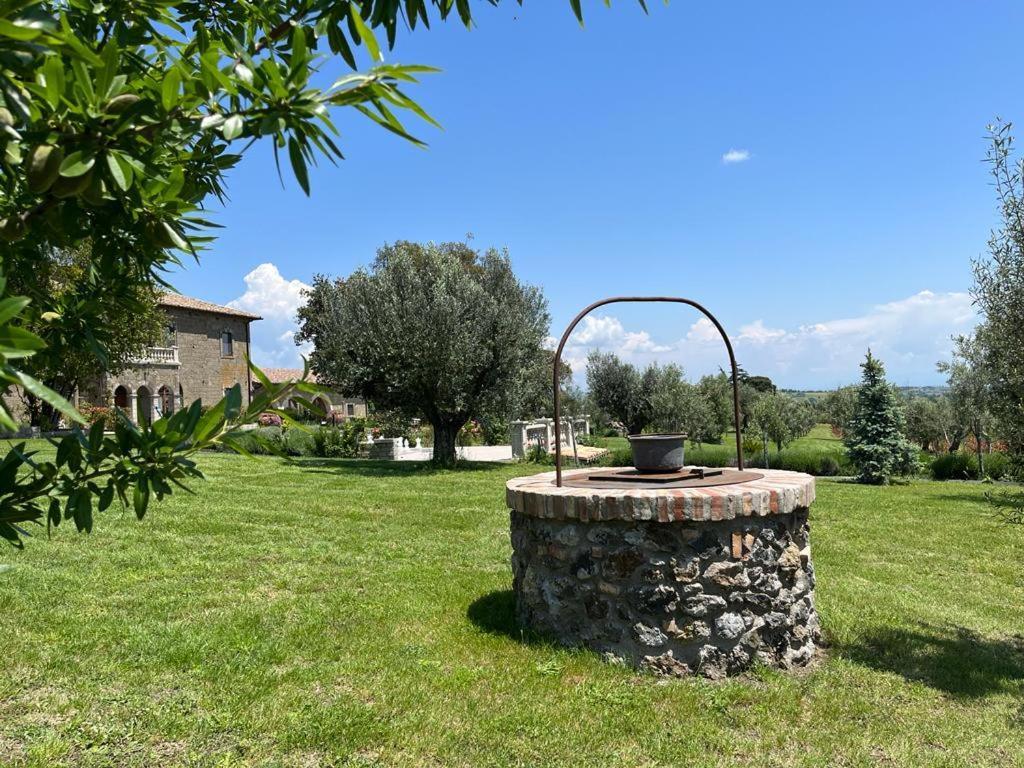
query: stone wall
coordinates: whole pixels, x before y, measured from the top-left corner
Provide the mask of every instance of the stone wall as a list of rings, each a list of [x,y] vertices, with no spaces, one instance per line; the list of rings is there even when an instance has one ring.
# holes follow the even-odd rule
[[[761,469],[744,479],[712,486],[661,488],[595,484],[591,470],[565,470],[559,487],[552,472],[511,479],[506,486],[506,499],[511,511],[512,570],[518,622],[561,644],[586,647],[632,665],[671,675],[700,674],[714,679],[742,671],[757,661],[785,669],[806,664],[813,658],[821,634],[814,603],[814,571],[810,554],[808,516],[815,495],[814,478],[803,473]]]
[[[174,409],[198,399],[211,406],[224,397],[224,391],[237,383],[241,385],[244,407],[250,401],[249,374],[245,359],[249,353],[249,319],[239,316],[174,307],[163,307],[169,322],[175,326],[177,362],[152,362],[132,368],[115,375],[107,375],[101,383],[83,391],[83,399],[99,404],[112,405],[117,388],[123,385],[131,399],[126,410],[134,419],[138,409],[138,395],[141,389],[149,393],[155,408],[153,418],[158,417],[162,410],[158,394],[165,386],[174,396]],[[225,357],[221,352],[221,333],[229,330],[233,339],[233,354]]]
[[[756,660],[784,668],[806,664],[812,658],[820,633],[813,599],[814,573],[809,554],[807,509],[789,515],[667,525],[656,522],[579,522],[540,519],[511,511],[514,587],[517,598],[517,619],[523,624],[567,646],[581,645],[637,666],[676,676],[697,673],[714,679],[744,670]]]

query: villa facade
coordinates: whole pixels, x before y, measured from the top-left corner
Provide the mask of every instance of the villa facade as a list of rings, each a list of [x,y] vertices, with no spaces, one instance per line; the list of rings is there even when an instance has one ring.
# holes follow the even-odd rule
[[[118,374],[105,374],[92,390],[82,393],[81,399],[99,405],[113,405],[119,407],[136,423],[153,420],[169,414],[198,399],[209,405],[216,404],[235,383],[241,385],[243,407],[249,404],[253,381],[246,361],[250,353],[250,323],[261,318],[251,313],[172,293],[164,293],[158,301],[167,319],[163,338],[130,368]]]

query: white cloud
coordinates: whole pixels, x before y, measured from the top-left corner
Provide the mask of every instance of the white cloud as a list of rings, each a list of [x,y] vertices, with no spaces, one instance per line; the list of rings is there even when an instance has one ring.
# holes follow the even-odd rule
[[[874,306],[859,315],[810,323],[790,329],[767,326],[763,319],[753,319],[729,331],[738,362],[751,373],[770,376],[784,387],[830,387],[858,379],[859,366],[869,346],[886,365],[889,378],[897,383],[928,384],[943,381],[935,369],[936,362],[949,356],[952,335],[971,331],[978,320],[968,293],[957,292],[937,294],[927,290],[899,300]],[[594,319],[587,332],[575,333],[568,346],[566,356],[582,383],[586,354],[592,349],[616,352],[621,357],[643,366],[652,361],[680,363],[691,378],[729,366],[726,351],[714,326],[707,318],[699,318],[675,344],[660,343],[643,330],[626,330],[616,318],[606,316]],[[643,339],[643,344],[629,344],[629,339]]]
[[[705,317],[701,317],[690,326],[685,340],[696,342],[707,342],[720,340],[720,334],[711,321]]]
[[[647,331],[627,331],[617,317],[604,315],[588,315],[574,331],[563,352],[563,358],[570,366],[575,373],[582,374],[585,368],[586,358],[590,351],[612,352],[624,359],[636,359],[637,355],[647,356],[659,353],[666,353],[672,350],[672,345],[655,343]],[[551,348],[557,347],[557,340],[551,338]]]
[[[263,319],[252,324],[252,358],[257,365],[268,367],[301,367],[301,355],[311,352],[307,345],[301,348],[295,345],[294,335],[297,330],[296,312],[305,302],[302,292],[310,286],[297,279],[286,280],[273,263],[262,263],[245,276],[246,291],[242,296],[228,303],[228,306],[259,314]]]
[[[759,319],[751,323],[741,326],[738,338],[739,341],[748,341],[755,344],[764,344],[778,341],[785,338],[788,334],[784,330],[765,327],[763,320]]]
[[[743,149],[731,149],[723,154],[721,159],[724,164],[735,164],[745,162],[751,158],[751,154],[749,150]]]

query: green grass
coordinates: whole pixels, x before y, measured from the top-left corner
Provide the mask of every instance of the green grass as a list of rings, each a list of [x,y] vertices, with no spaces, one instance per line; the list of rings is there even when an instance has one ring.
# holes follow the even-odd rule
[[[1,557],[15,568],[0,577],[0,632],[6,656],[0,686],[0,766],[622,765],[765,766],[1024,765],[1024,593],[1020,564],[1024,530],[1001,527],[988,518],[979,484],[921,482],[881,489],[821,480],[812,519],[818,605],[832,647],[818,669],[797,675],[765,670],[729,682],[665,681],[604,663],[588,652],[560,650],[518,634],[511,621],[508,527],[502,483],[529,466],[479,466],[448,473],[410,464],[307,460],[291,467],[277,460],[208,455],[202,461],[210,480],[153,508],[144,523],[120,512],[103,515],[91,537],[64,528]]]

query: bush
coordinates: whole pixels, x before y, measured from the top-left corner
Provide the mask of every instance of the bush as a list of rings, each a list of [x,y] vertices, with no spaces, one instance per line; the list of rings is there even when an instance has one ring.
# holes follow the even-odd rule
[[[833,456],[827,455],[821,458],[818,474],[816,475],[829,477],[841,474],[841,467],[840,462]]]
[[[1010,475],[1010,460],[1007,454],[1002,452],[995,452],[984,455],[984,461],[985,473],[987,477],[996,480],[1008,479]]]
[[[344,441],[342,437],[342,433],[339,428],[328,426],[319,426],[313,433],[313,438],[314,454],[319,457],[326,458],[339,458],[344,456]]]
[[[254,455],[271,455],[276,451],[283,451],[283,431],[281,427],[272,426],[268,427],[262,427],[242,433],[234,440],[242,450]]]
[[[360,419],[351,419],[337,427],[329,426],[321,426],[312,433],[312,452],[317,456],[325,458],[352,458],[357,457],[366,426],[364,421]]]
[[[538,464],[554,464],[554,457],[546,451],[541,445],[534,445],[526,452],[525,460],[531,463]],[[566,466],[565,457],[563,453],[563,467]]]
[[[934,458],[930,465],[930,471],[933,479],[942,481],[947,480],[974,480],[981,479],[976,455],[964,452],[942,454]],[[984,456],[985,477],[995,480],[1000,480],[1009,475],[1010,463],[1006,454],[1001,452],[993,452]]]
[[[310,431],[293,427],[284,432],[283,437],[283,446],[285,453],[290,456],[310,456],[314,455],[314,442],[313,435]]]
[[[972,479],[976,478],[976,469],[972,465],[971,457],[966,454],[959,452],[955,453],[947,453],[936,457],[931,463],[930,470],[934,480],[949,480],[954,479],[959,480]]]
[[[101,420],[104,424],[104,430],[109,431],[114,431],[117,416],[114,408],[93,405],[86,403],[79,406],[79,411],[86,420],[90,427]]]

